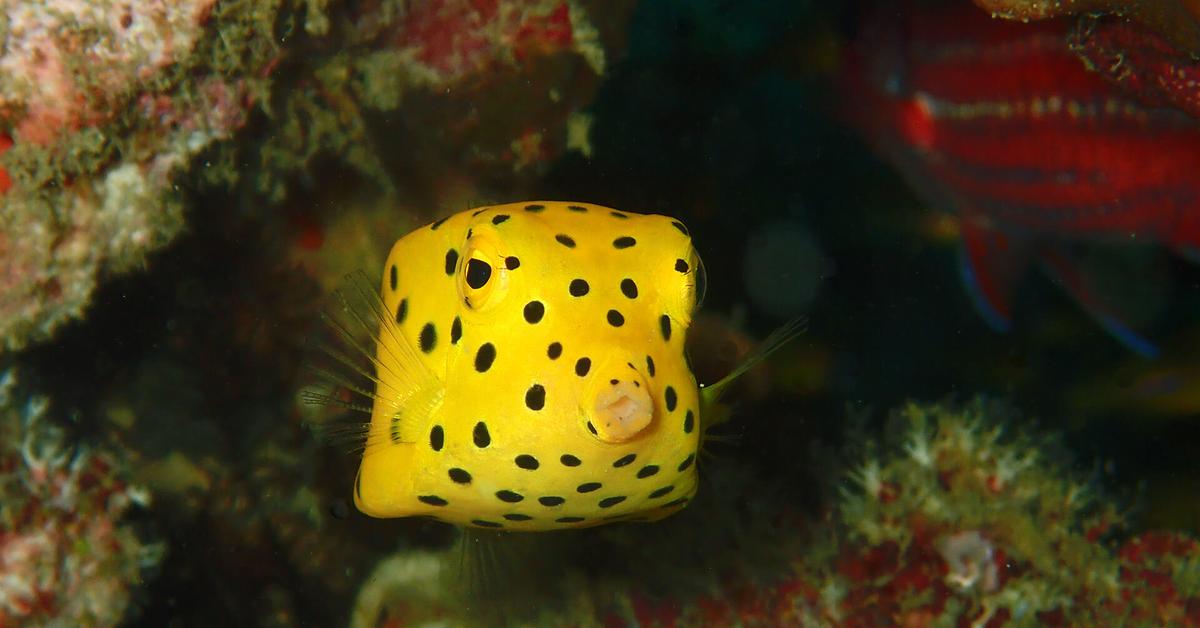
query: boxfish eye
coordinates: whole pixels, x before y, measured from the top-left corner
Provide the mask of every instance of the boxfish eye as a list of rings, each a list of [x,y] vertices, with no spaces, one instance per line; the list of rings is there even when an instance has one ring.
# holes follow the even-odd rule
[[[465,280],[468,286],[473,289],[478,290],[484,287],[492,276],[492,267],[486,262],[479,259],[473,258],[468,261],[466,271]]]
[[[457,280],[459,295],[466,307],[474,311],[480,312],[488,310],[502,302],[507,289],[511,272],[506,265],[506,258],[497,254],[491,244],[484,241],[482,247],[477,246],[469,248],[465,256],[465,262],[460,267]]]

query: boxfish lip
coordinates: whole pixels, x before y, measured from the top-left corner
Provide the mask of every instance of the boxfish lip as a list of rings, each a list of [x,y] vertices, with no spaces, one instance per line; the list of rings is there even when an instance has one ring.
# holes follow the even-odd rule
[[[626,372],[626,379],[608,380],[597,390],[591,409],[592,415],[591,420],[597,431],[597,437],[606,442],[617,443],[628,441],[648,427],[653,417],[653,401],[639,375],[633,372]]]

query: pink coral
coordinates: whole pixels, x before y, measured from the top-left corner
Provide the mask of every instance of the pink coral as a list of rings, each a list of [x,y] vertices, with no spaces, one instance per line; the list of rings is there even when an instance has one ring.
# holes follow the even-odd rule
[[[107,120],[136,87],[187,54],[200,36],[215,0],[133,2],[129,0],[57,0],[46,3],[7,3],[4,9],[8,30],[0,61],[0,120],[8,119],[20,141],[43,145],[51,143],[63,133]]]
[[[6,196],[0,224],[0,352],[49,337],[60,324],[83,313],[99,280],[144,264],[147,254],[172,239],[183,227],[184,199],[176,193],[175,176],[189,165],[191,158],[217,141],[226,140],[244,125],[264,80],[201,65],[180,83],[175,67],[197,63],[196,54],[208,54],[200,42],[206,38],[214,0],[132,2],[128,0],[60,1],[0,4],[0,19],[8,28],[0,56],[0,153],[7,161],[0,173],[0,193]],[[97,142],[112,148],[113,159],[97,155]]]
[[[416,60],[414,76],[427,76],[433,82],[451,82],[488,69],[495,64],[521,62],[532,56],[560,51],[575,51],[584,54],[598,74],[603,72],[603,56],[595,41],[595,32],[585,23],[576,24],[571,20],[582,14],[582,10],[563,0],[435,0],[414,4],[395,36],[396,45]]]

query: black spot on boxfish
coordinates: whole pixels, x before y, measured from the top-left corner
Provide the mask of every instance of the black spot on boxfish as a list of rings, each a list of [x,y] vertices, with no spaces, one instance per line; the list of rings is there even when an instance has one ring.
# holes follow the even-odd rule
[[[485,448],[490,445],[491,440],[489,431],[485,422],[481,421],[475,425],[473,432],[473,441],[476,446],[480,448]]]
[[[448,505],[448,501],[440,497],[432,495],[424,495],[418,496],[418,500],[426,504],[434,506],[444,506]]]
[[[666,504],[665,507],[671,507],[680,506],[685,504],[690,500],[685,497],[684,498],[680,498]]]
[[[525,397],[525,403],[528,408],[535,411],[541,410],[545,404],[545,390],[543,386],[539,384],[533,384],[527,391]]]
[[[582,279],[573,279],[569,285],[569,292],[572,296],[581,297],[589,293],[590,287],[586,281]]]
[[[617,237],[613,242],[613,246],[617,249],[624,249],[632,247],[636,244],[636,240],[632,237],[628,236]]]
[[[647,367],[648,374],[652,377],[654,377],[656,372],[655,364],[651,356],[647,355],[646,359]]]
[[[682,259],[677,259],[675,263],[675,270],[681,273],[687,273],[689,269],[688,263]]]
[[[586,207],[575,205],[567,205],[567,209],[574,212],[583,213],[588,211]]]
[[[626,466],[632,463],[636,458],[636,453],[631,453],[627,455],[620,458],[613,463],[612,467],[618,468]]]
[[[667,314],[663,314],[660,318],[660,323],[661,333],[665,341],[669,341],[671,336],[671,323],[670,318]]]
[[[598,436],[598,433],[595,427],[592,423],[591,421],[587,421],[586,426],[590,433]]]
[[[694,428],[694,413],[690,409],[686,412],[683,427],[685,433],[691,433]]]
[[[683,234],[686,236],[690,236],[690,234],[685,226],[681,222],[677,221],[672,221],[672,225]]]
[[[492,220],[493,225],[499,225],[508,220],[511,217],[508,215],[500,214],[493,217]]]
[[[481,214],[489,209],[489,208],[485,207],[477,210],[472,213],[472,217],[475,217]]]
[[[540,464],[536,458],[527,454],[521,454],[516,457],[514,461],[518,467],[527,470],[535,470],[539,468]]]
[[[393,292],[397,289],[398,281],[398,271],[396,265],[391,265],[389,273],[390,288]]]
[[[532,520],[533,517],[527,515],[516,513],[510,513],[502,516],[507,520],[512,521],[527,521]]]
[[[589,358],[585,357],[580,357],[575,364],[575,373],[581,377],[586,376],[590,369],[591,362]]]
[[[505,265],[508,270],[514,270],[520,267],[520,259],[514,256],[510,256],[505,258]]]
[[[439,425],[434,425],[431,430],[429,439],[431,448],[435,451],[439,451],[443,448],[444,442],[444,433],[443,428]]]
[[[579,485],[576,490],[580,493],[589,493],[597,490],[602,488],[602,484],[598,482],[588,482]]]
[[[678,471],[682,472],[688,469],[693,463],[695,459],[695,454],[689,454],[680,464],[678,467]]]
[[[484,373],[490,369],[496,357],[496,350],[493,344],[489,343],[484,343],[478,348],[474,362],[474,367],[477,372]]]
[[[670,412],[676,408],[677,402],[677,394],[673,387],[668,385],[665,390],[664,395],[666,409]]]
[[[502,501],[509,503],[517,503],[523,501],[524,497],[522,495],[506,489],[495,492],[496,497]]]
[[[585,521],[585,518],[576,516],[569,516],[556,519],[555,521],[559,523],[574,523],[581,522]]]
[[[576,245],[575,241],[570,237],[564,234],[559,234],[554,237],[559,243],[569,248],[574,248]]]
[[[451,468],[448,472],[450,479],[456,483],[461,484],[469,484],[472,479],[471,475],[466,470],[459,468]]]
[[[609,508],[618,504],[626,500],[626,496],[614,496],[601,499],[598,504],[600,508]]]
[[[501,523],[478,519],[475,519],[470,522],[473,524],[480,527],[495,528],[502,528],[503,526]]]
[[[560,457],[560,461],[564,466],[573,467],[580,466],[581,460],[575,456],[570,454],[565,454]]]
[[[618,211],[611,211],[610,214],[613,217],[620,219],[627,219],[628,215]]]
[[[552,342],[548,347],[547,351],[547,355],[550,359],[554,360],[561,356],[563,349],[561,343],[557,342]]]
[[[659,469],[658,465],[647,465],[641,469],[636,473],[637,478],[642,479],[653,476],[658,473]]]
[[[523,207],[526,212],[536,213],[540,212],[545,209],[545,206],[540,204],[530,204]]]
[[[625,321],[624,317],[618,310],[613,309],[608,311],[606,317],[609,324],[614,327],[619,327],[623,325]]]
[[[536,324],[543,318],[545,311],[544,305],[539,301],[534,300],[526,304],[523,312],[525,320],[531,324]]]
[[[628,299],[635,299],[638,295],[638,289],[636,283],[631,278],[626,278],[621,281],[620,286],[621,291]]]
[[[419,335],[419,344],[420,348],[424,353],[428,353],[432,352],[436,344],[436,330],[432,322],[429,322],[424,325]]]
[[[565,502],[565,498],[558,496],[543,496],[538,499],[539,503],[548,507],[553,507],[561,505]]]
[[[398,324],[403,323],[406,318],[407,314],[407,298],[401,299],[397,306],[396,314],[395,319]]]
[[[430,230],[436,230],[443,224],[447,221],[449,217],[448,216],[433,222],[430,226]]]
[[[456,270],[458,258],[458,252],[452,248],[447,251],[445,258],[445,271],[447,275],[453,275]]]
[[[674,489],[673,485],[669,485],[655,490],[649,494],[649,498],[653,499],[662,497],[670,493]]]
[[[456,316],[453,321],[451,327],[451,334],[450,336],[451,344],[457,344],[461,338],[462,332],[462,327],[460,318]]]

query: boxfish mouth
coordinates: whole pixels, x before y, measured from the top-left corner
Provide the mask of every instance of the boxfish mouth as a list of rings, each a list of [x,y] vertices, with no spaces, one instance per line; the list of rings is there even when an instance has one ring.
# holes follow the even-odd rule
[[[653,401],[647,391],[647,386],[638,373],[625,371],[622,378],[609,379],[598,388],[591,409],[593,415],[591,421],[595,428],[597,437],[604,442],[617,443],[628,441],[648,427],[653,417]]]

